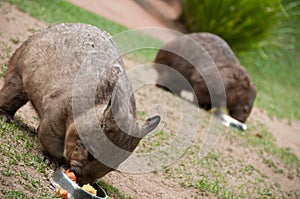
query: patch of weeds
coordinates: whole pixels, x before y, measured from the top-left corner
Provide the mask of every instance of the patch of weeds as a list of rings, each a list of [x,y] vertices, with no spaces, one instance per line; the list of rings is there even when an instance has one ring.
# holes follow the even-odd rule
[[[5,48],[5,54],[6,52],[5,57],[8,58],[10,57],[11,50],[11,46],[6,45]]]
[[[211,151],[213,152],[210,152],[207,158],[209,158],[215,161],[219,160],[217,159],[220,158],[222,154],[220,150],[216,151],[218,152]]]
[[[165,146],[166,147],[169,146],[171,141],[173,141],[174,133],[161,130],[156,130],[147,136],[146,138],[142,139],[137,149],[135,150],[139,153],[149,153],[155,151],[159,151],[161,152]]]
[[[7,44],[3,42],[0,42],[0,46],[2,49],[0,50],[4,53],[2,54],[0,54],[0,59],[8,59],[10,56],[12,49],[11,51],[11,46],[10,46]]]
[[[15,44],[16,44],[16,45],[20,43],[20,39],[17,37],[13,37],[9,39],[11,40],[10,41]]]
[[[100,187],[101,186],[104,190],[106,190],[107,195],[109,196],[108,199],[131,199],[131,197],[126,196],[121,193],[118,189],[102,180],[101,179],[98,183]]]
[[[38,31],[37,29],[31,28],[26,29],[28,30],[28,32],[34,33]]]
[[[268,167],[272,168],[275,173],[284,173],[283,169],[280,169],[276,163],[272,160],[267,158],[268,157],[263,156],[262,159],[263,157],[263,162],[268,165]]]
[[[234,193],[230,187],[225,187],[221,185],[219,181],[211,181],[207,178],[203,177],[201,179],[196,182],[193,186],[203,192],[208,191],[209,191],[222,198],[226,198],[230,199],[234,197],[235,194]]]
[[[184,187],[193,187],[197,189],[201,192],[208,193],[208,192],[212,193],[216,196],[222,198],[273,198],[277,196],[287,197],[287,191],[282,191],[279,184],[273,183],[267,175],[251,164],[246,164],[242,159],[226,154],[228,153],[217,149],[212,150],[204,159],[199,154],[200,149],[198,145],[191,147],[183,158],[175,164],[164,168],[164,170],[168,178],[173,178],[180,179],[179,184]],[[280,173],[285,171],[280,168],[277,162],[271,162],[267,162],[274,168],[274,172]],[[234,142],[239,142],[242,135],[237,135]],[[244,143],[245,148],[249,146]],[[262,154],[265,154],[264,149]]]
[[[246,148],[250,148],[254,152],[260,157],[261,157],[264,164],[271,168],[273,173],[281,174],[285,177],[285,175],[291,176],[290,180],[296,177],[296,175],[299,179],[299,174],[300,162],[297,156],[291,152],[289,148],[283,148],[276,146],[274,138],[271,133],[267,131],[265,127],[261,124],[255,126],[250,124],[248,129],[245,134],[240,134],[233,130],[228,131],[226,135],[232,142],[239,143],[242,147]],[[238,174],[234,174],[236,180],[244,178],[249,180],[248,184],[241,189],[247,192],[234,195],[237,196],[241,196],[246,194],[247,198],[251,197],[274,198],[278,196],[285,198],[285,197],[289,198],[290,196],[293,198],[297,198],[298,193],[295,191],[291,191],[290,194],[288,190],[283,191],[278,183],[270,181],[271,179],[267,174],[257,169],[252,165],[244,165],[244,167],[239,167]],[[259,187],[259,189],[253,189],[253,187]],[[235,176],[239,174],[241,175],[237,178]],[[239,186],[234,188],[235,191],[240,186]],[[243,164],[241,161],[239,164]]]
[[[137,111],[137,115],[139,119],[144,120],[146,119],[147,115],[148,114],[144,111]]]
[[[274,198],[274,194],[270,188],[258,188],[258,193],[261,197],[265,198],[263,197],[268,197],[268,198],[273,196]]]
[[[2,192],[6,197],[7,198],[21,199],[30,198],[27,194],[21,191],[6,189],[5,187],[2,191]]]
[[[254,125],[250,124],[246,133],[245,134],[241,134],[237,133],[234,131],[228,131],[226,136],[230,139],[236,142],[239,142],[240,145],[244,147],[250,147],[253,149],[264,159],[264,156],[268,156],[278,158],[283,162],[286,167],[291,168],[300,168],[300,160],[296,155],[291,152],[289,148],[285,148],[279,147],[274,143],[275,141],[273,135],[267,130],[263,124]],[[270,166],[270,162],[265,162],[266,164]]]
[[[22,127],[14,123],[7,123],[2,120],[0,122],[0,133],[1,143],[0,152],[2,159],[0,163],[1,168],[0,173],[2,177],[0,185],[2,189],[1,193],[4,195],[4,198],[55,198],[55,192],[50,189],[50,184],[48,180],[52,168],[48,166],[47,162],[43,162],[43,157],[40,152],[38,142],[35,134],[32,134]]]
[[[247,165],[246,166],[242,168],[242,172],[244,172],[248,175],[252,175],[255,170],[256,172],[256,170],[253,165],[249,164]]]
[[[256,132],[256,134],[250,133],[246,133],[243,137],[246,143],[264,150],[262,151],[270,155],[275,156],[279,158],[284,162],[286,166],[291,167],[299,168],[300,166],[300,161],[298,157],[294,154],[287,148],[283,148],[279,147],[275,144],[274,143],[274,139],[271,133],[267,131],[265,127],[261,125],[258,125],[255,130],[253,129],[252,128],[250,132]],[[259,136],[256,135],[259,134]]]
[[[197,189],[201,192],[210,192],[222,198],[233,198],[234,194],[234,189],[231,185],[229,187],[228,176],[230,172],[224,171],[221,167],[224,162],[223,155],[220,151],[211,152],[208,156],[204,158],[200,158],[197,153],[194,153],[190,148],[185,157],[182,159],[174,166],[165,167],[164,169],[169,177],[175,177],[181,179],[180,184],[185,187],[193,187]],[[190,165],[197,165],[197,167],[193,167]]]
[[[7,67],[7,63],[3,63],[1,66],[0,70],[1,70],[0,74],[0,78],[4,78],[6,75]]]

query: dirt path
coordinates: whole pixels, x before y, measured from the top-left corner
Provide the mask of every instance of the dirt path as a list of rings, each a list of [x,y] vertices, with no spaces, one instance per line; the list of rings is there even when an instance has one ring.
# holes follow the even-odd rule
[[[67,0],[76,5],[84,8],[99,15],[109,19],[113,21],[123,25],[131,29],[142,28],[154,27],[159,28],[169,28],[175,30],[180,30],[179,28],[171,24],[158,19],[145,10],[145,9],[137,4],[136,1],[131,0],[113,1],[101,1],[87,0],[83,1],[79,0]],[[165,32],[162,35],[160,32],[148,30],[142,30],[146,33],[156,37],[166,42],[171,40],[175,38],[176,34],[169,32]],[[160,7],[161,7],[166,15],[170,15],[174,16],[178,15],[178,11],[173,11],[175,10],[169,8],[166,4],[159,0],[160,1],[150,1]]]
[[[264,191],[278,186],[281,187],[272,189],[273,194],[285,194],[286,197],[295,198],[300,195],[300,180],[294,170],[291,170],[285,165],[277,159],[264,154],[262,156],[259,151],[250,147],[245,147],[241,142],[227,135],[228,129],[220,136],[213,152],[217,161],[212,164],[205,164],[198,159],[199,149],[197,143],[202,141],[204,137],[203,133],[207,130],[207,122],[209,122],[209,114],[186,103],[185,106],[195,111],[199,111],[201,116],[201,123],[197,132],[197,139],[182,159],[173,164],[165,170],[148,173],[138,174],[133,174],[113,172],[104,177],[104,180],[116,187],[124,194],[138,199],[159,198],[219,198],[210,191],[201,191],[193,187],[197,179],[203,179],[203,175],[211,179],[215,179],[217,175],[226,177],[226,181],[225,186],[239,186],[243,187],[252,184],[247,192],[256,192],[259,188]],[[14,6],[4,3],[0,9],[0,65],[6,63],[16,48],[36,30],[47,27],[47,24],[17,10]],[[137,109],[142,113],[149,114],[161,110],[156,110],[153,104],[158,104],[164,108],[165,120],[163,124],[159,127],[166,132],[170,132],[177,126],[178,120],[177,111],[178,107],[176,98],[172,95],[162,91],[151,86],[138,90],[136,95],[137,101]],[[255,126],[263,122],[265,126],[274,136],[277,144],[281,147],[288,147],[296,154],[300,157],[300,123],[294,121],[289,124],[288,122],[275,119],[270,119],[266,113],[255,108],[254,109],[248,121]],[[36,128],[38,121],[35,114],[29,104],[25,106],[17,113],[31,126]],[[140,64],[131,60],[125,59],[126,66],[128,70]],[[166,142],[173,137],[162,137],[161,140],[153,140],[156,141]],[[266,162],[266,159],[273,162],[277,165],[276,168]],[[287,195],[291,192],[299,193],[299,195]],[[98,4],[87,4],[95,8]],[[139,150],[143,149],[144,144],[143,142]],[[46,183],[41,186],[51,186]],[[214,160],[207,159],[207,163]],[[188,164],[185,168],[183,163]],[[258,179],[263,180],[262,184]],[[276,169],[282,169],[278,172]],[[282,196],[277,195],[279,199]],[[2,77],[0,82],[3,83]]]

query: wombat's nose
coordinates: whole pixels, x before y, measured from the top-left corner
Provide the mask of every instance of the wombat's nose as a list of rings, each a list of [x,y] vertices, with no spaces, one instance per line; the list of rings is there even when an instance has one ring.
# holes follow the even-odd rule
[[[245,123],[247,117],[243,115],[238,115],[240,116],[234,116],[236,117],[232,116],[232,117],[240,122]]]

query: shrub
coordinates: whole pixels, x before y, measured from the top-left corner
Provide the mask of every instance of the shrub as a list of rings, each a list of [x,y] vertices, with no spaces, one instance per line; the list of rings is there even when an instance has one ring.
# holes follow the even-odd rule
[[[180,19],[180,21],[184,23],[189,32],[210,32],[218,35],[225,39],[231,46],[235,50],[244,50],[259,47],[267,43],[261,43],[264,39],[273,34],[273,27],[277,24],[281,7],[281,0],[182,0],[182,13]]]

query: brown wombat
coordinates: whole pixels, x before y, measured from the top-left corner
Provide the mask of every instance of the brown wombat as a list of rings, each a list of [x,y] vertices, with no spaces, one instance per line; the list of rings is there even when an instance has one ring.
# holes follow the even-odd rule
[[[193,89],[196,96],[198,105],[208,110],[212,108],[211,96],[213,95],[220,99],[213,105],[218,108],[225,106],[225,102],[230,115],[241,122],[245,122],[251,111],[256,95],[257,91],[256,87],[243,67],[235,56],[228,44],[222,38],[210,33],[192,33],[180,37],[168,43],[161,48],[157,54],[154,67],[158,73],[157,86],[173,92],[180,96],[182,90],[186,90],[190,91]],[[190,86],[188,86],[168,69],[159,65],[161,64],[169,66],[179,72],[189,82]],[[226,97],[222,97],[222,93],[216,84],[218,73],[222,80],[225,90]],[[212,71],[214,63],[217,67],[216,72]],[[209,85],[211,90],[207,89]]]
[[[118,47],[108,33],[90,25],[77,23],[78,24],[61,24],[52,26],[45,30],[37,32],[21,45],[13,55],[9,62],[4,86],[0,93],[0,115],[8,119],[12,119],[16,111],[28,101],[31,101],[41,120],[38,130],[38,137],[43,149],[48,155],[57,159],[64,158],[70,165],[71,169],[77,175],[79,184],[95,181],[114,169],[127,158],[146,134],[156,128],[160,120],[159,115],[150,118],[140,125],[136,122],[136,108],[131,86],[127,77]]]

